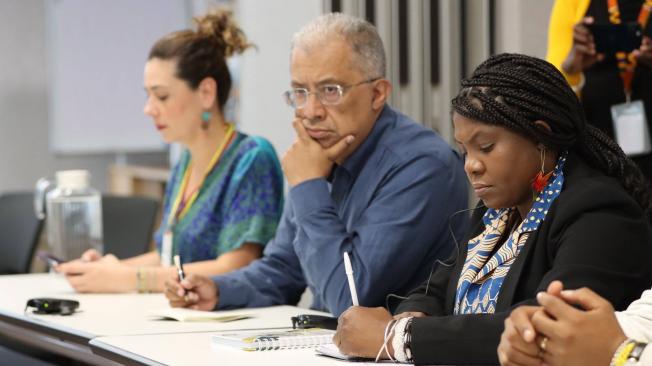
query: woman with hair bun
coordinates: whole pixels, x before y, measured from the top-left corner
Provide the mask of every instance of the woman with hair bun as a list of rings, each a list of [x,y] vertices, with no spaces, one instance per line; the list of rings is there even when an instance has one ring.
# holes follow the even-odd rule
[[[162,292],[165,280],[177,273],[171,259],[178,254],[188,273],[211,275],[225,273],[244,266],[262,255],[263,246],[274,236],[282,210],[283,192],[283,177],[275,151],[267,140],[237,131],[232,123],[225,120],[223,109],[230,93],[231,79],[225,59],[252,46],[234,21],[231,12],[220,10],[195,19],[196,30],[184,30],[171,33],[158,40],[150,51],[144,74],[144,85],[147,96],[144,113],[150,116],[165,142],[182,144],[184,150],[172,172],[165,192],[162,222],[154,237],[156,250],[121,261],[111,254],[102,255],[94,250],[86,251],[79,260],[59,265],[56,270],[65,274],[70,284],[79,292]]]

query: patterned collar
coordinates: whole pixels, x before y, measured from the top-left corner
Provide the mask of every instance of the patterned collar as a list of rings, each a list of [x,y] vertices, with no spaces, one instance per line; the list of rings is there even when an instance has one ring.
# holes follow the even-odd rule
[[[494,313],[498,296],[505,277],[526,241],[530,233],[536,231],[546,216],[551,205],[561,192],[564,181],[563,169],[567,154],[562,152],[558,160],[551,180],[537,197],[526,217],[508,237],[504,244],[498,242],[505,232],[510,214],[516,208],[488,209],[482,218],[486,229],[479,235],[469,241],[467,256],[460,277],[457,288],[455,306],[455,314],[483,313]],[[497,245],[501,246],[495,253],[491,254]]]

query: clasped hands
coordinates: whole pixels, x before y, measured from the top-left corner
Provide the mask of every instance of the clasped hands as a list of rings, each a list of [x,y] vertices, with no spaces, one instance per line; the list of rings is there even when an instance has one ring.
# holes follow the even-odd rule
[[[324,148],[308,134],[303,124],[301,118],[297,117],[292,123],[297,135],[295,141],[282,158],[281,162],[284,173],[290,185],[294,186],[311,179],[326,177],[330,174],[334,163],[340,161],[349,151],[350,146],[356,138],[352,135],[347,135],[338,140],[334,145]]]
[[[536,296],[540,306],[521,306],[514,310],[505,321],[505,326],[497,352],[501,366],[558,365],[608,365],[616,349],[626,338],[616,319],[613,308],[609,302],[587,288],[563,291],[563,284],[558,281],[553,281],[545,292],[541,292]]]

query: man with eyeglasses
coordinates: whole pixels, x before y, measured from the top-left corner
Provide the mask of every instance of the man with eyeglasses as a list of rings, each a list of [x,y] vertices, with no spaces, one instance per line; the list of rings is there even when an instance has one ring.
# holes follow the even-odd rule
[[[266,246],[263,258],[240,270],[210,279],[191,275],[180,283],[172,279],[166,283],[166,294],[172,306],[192,307],[205,310],[295,304],[307,286],[313,294],[313,308],[339,315],[352,304],[342,253],[349,252],[360,305],[371,306],[385,305],[387,294],[403,295],[426,279],[435,261],[446,258],[454,247],[452,234],[459,240],[466,223],[465,215],[453,215],[467,206],[467,187],[460,157],[436,134],[397,112],[385,103],[392,86],[385,78],[385,57],[382,42],[374,26],[364,20],[341,14],[326,14],[308,24],[294,36],[291,55],[292,89],[284,94],[286,102],[295,109],[296,140],[282,158],[283,171],[291,187],[275,238]]]

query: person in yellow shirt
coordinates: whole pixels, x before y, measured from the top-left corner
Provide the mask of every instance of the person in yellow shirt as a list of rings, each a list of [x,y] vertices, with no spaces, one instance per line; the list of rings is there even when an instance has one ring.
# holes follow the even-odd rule
[[[613,106],[624,106],[626,102],[640,103],[643,117],[639,125],[641,131],[652,131],[649,125],[652,112],[652,28],[649,24],[649,13],[652,9],[652,0],[557,0],[554,4],[550,20],[548,36],[548,46],[546,59],[562,72],[581,100],[588,121],[616,140],[641,168],[648,180],[652,180],[652,156],[647,148],[628,150],[627,144],[632,143],[632,139],[623,135],[643,136],[648,134],[634,132],[633,126],[629,124],[622,129],[614,128]],[[604,54],[597,51],[594,35],[590,31],[590,24],[613,24],[637,22],[643,27],[643,35],[640,47],[629,53]]]

